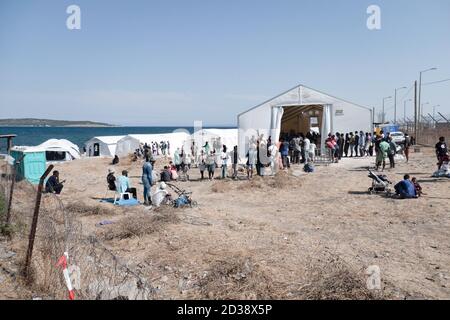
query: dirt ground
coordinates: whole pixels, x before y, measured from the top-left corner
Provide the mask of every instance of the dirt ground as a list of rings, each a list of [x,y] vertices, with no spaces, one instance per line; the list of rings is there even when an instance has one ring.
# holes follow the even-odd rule
[[[87,214],[80,215],[84,233],[96,235],[131,267],[138,269],[158,291],[158,297],[163,299],[252,298],[272,299],[361,298],[370,297],[393,299],[450,299],[450,179],[435,179],[430,176],[437,169],[433,149],[423,148],[420,153],[412,153],[410,163],[398,163],[396,169],[386,170],[385,174],[393,181],[398,182],[406,172],[418,178],[426,195],[416,200],[396,200],[379,195],[368,195],[367,190],[371,183],[366,168],[373,165],[374,158],[343,159],[339,164],[317,167],[315,173],[304,174],[299,166],[293,166],[288,174],[282,174],[277,177],[255,178],[250,182],[244,179],[237,181],[230,180],[198,181],[199,175],[198,168],[190,171],[192,182],[176,182],[177,186],[193,192],[192,197],[199,203],[196,208],[147,210],[144,206],[122,209],[98,201],[106,195],[105,179],[110,159],[85,159],[55,166],[61,173],[61,178],[67,180],[61,199],[69,207],[86,207]],[[124,232],[126,222],[136,220],[137,224],[163,211],[174,216],[149,231]],[[138,191],[139,198],[142,202],[141,164],[123,160],[115,169],[117,175],[123,169],[129,170],[132,184]],[[365,292],[366,270],[369,266],[378,266],[381,272],[382,290]],[[99,227],[95,225],[103,220],[112,220],[115,224]],[[159,159],[156,166],[158,171],[169,161]],[[355,286],[350,285],[351,280],[358,282]]]

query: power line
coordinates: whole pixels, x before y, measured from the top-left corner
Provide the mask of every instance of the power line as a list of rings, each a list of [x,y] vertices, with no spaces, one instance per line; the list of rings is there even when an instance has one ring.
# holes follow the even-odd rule
[[[440,80],[438,81],[430,82],[422,84],[422,86],[424,86],[434,84],[445,82],[450,81],[450,77],[449,79]]]

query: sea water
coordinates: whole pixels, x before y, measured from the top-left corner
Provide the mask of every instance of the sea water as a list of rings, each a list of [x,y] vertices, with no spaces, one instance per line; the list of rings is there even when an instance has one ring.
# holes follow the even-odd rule
[[[94,137],[101,136],[118,136],[132,134],[154,134],[171,133],[182,128],[193,134],[194,128],[192,127],[0,127],[0,135],[5,134],[16,134],[17,136],[13,141],[13,145],[18,146],[36,146],[50,139],[66,139],[72,142],[82,148],[87,141]],[[0,139],[0,149],[0,153],[5,152],[6,148],[6,141],[1,141],[5,139]],[[233,127],[220,127],[220,129],[228,129]]]

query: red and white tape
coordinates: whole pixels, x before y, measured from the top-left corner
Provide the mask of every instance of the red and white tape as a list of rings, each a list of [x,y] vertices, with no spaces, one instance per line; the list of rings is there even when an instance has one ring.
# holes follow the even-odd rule
[[[74,300],[75,298],[75,296],[73,288],[70,277],[69,272],[67,268],[68,260],[68,252],[64,252],[64,254],[59,260],[56,266],[58,266],[56,267],[62,266],[63,270],[63,273],[67,288],[68,288],[69,294],[69,298],[70,300]]]

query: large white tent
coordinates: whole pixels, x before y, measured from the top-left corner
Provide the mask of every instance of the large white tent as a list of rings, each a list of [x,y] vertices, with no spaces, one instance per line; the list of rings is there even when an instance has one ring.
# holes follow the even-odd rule
[[[303,85],[299,85],[285,92],[280,95],[238,115],[239,141],[239,154],[244,156],[251,140],[263,134],[266,140],[270,135],[272,142],[278,142],[282,131],[283,133],[319,131],[321,136],[321,147],[325,145],[324,141],[328,134],[338,132],[344,133],[358,131],[373,132],[373,109],[356,104],[307,87]]]
[[[126,136],[98,136],[100,137],[95,137],[91,139],[85,143],[86,151],[87,156],[92,157],[113,157],[116,152],[116,146],[119,140],[120,140]]]

